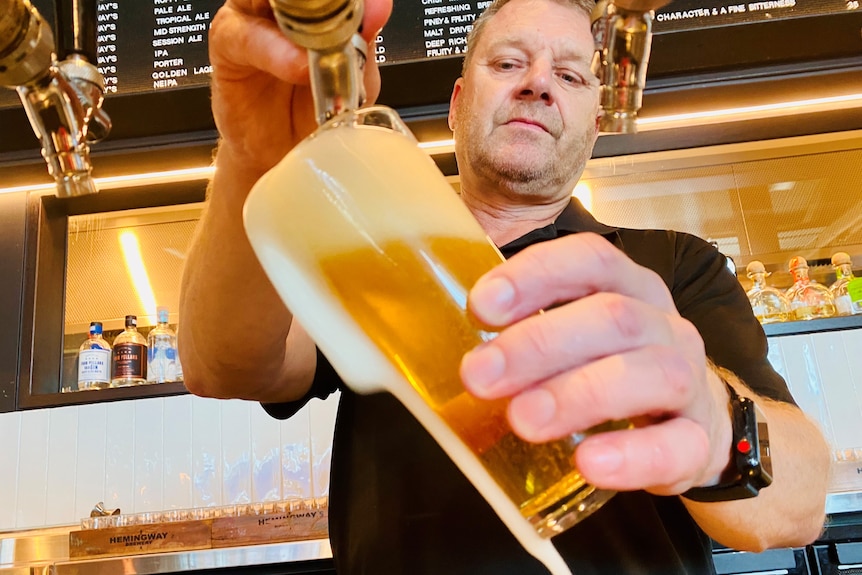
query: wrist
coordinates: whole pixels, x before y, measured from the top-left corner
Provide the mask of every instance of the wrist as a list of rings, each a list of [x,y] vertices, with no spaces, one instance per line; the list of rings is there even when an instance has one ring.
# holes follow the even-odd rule
[[[728,480],[735,472],[733,453],[733,413],[732,396],[735,392],[726,379],[711,368],[711,375],[718,380],[713,387],[716,396],[715,401],[718,415],[715,419],[713,437],[713,446],[714,444],[712,463],[704,474],[705,480],[699,485],[704,487],[716,485]]]
[[[772,469],[768,430],[764,414],[760,411],[754,401],[746,397],[741,397],[736,393],[735,389],[725,382],[726,389],[730,398],[732,430],[730,465],[716,484],[692,488],[681,495],[686,499],[701,502],[715,502],[749,498],[757,496],[761,489],[768,487],[772,482]]]
[[[250,189],[272,166],[263,165],[253,159],[243,150],[241,146],[224,139],[219,142],[214,161],[216,175],[237,184],[244,183]]]

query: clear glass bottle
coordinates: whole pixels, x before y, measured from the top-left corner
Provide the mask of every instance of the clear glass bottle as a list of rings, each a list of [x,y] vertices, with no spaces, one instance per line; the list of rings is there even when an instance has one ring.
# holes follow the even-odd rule
[[[112,349],[110,344],[102,337],[103,327],[101,322],[91,322],[88,334],[88,339],[81,344],[78,353],[78,390],[91,390],[109,388],[111,383],[111,359]]]
[[[147,378],[150,383],[162,383],[179,381],[179,366],[177,350],[177,337],[175,332],[168,323],[169,319],[168,309],[160,306],[157,311],[157,326],[150,331],[147,338],[148,346],[148,357]]]
[[[763,263],[757,260],[752,260],[746,267],[747,277],[752,280],[754,286],[746,292],[754,313],[759,322],[764,324],[790,320],[790,305],[788,300],[782,292],[766,283],[767,272]]]
[[[792,320],[805,320],[830,317],[834,316],[837,312],[833,296],[827,287],[809,278],[807,261],[804,257],[796,256],[790,260],[789,269],[795,283],[787,290],[786,295],[790,303]]]
[[[123,387],[147,383],[147,341],[137,329],[137,316],[128,314],[125,318],[125,330],[114,339],[112,366],[113,370],[112,387]]]
[[[851,281],[855,280],[852,268],[852,261],[848,253],[842,252],[837,252],[832,257],[831,261],[836,273],[836,280],[829,288],[835,301],[838,315],[849,315],[862,314],[862,300],[853,302],[848,288]]]

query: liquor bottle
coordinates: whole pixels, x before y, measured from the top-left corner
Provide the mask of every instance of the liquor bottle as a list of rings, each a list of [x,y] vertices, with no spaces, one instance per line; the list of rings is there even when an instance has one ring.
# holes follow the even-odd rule
[[[757,260],[752,260],[746,267],[747,275],[753,282],[753,287],[746,292],[754,313],[760,324],[765,324],[790,320],[790,305],[788,300],[782,292],[766,283],[767,272],[763,263]]]
[[[807,261],[804,257],[796,256],[790,260],[789,269],[794,279],[794,284],[786,291],[786,296],[790,302],[791,316],[793,320],[805,320],[830,317],[836,315],[836,309],[833,296],[827,287],[809,278]]]
[[[153,383],[162,383],[179,381],[178,370],[177,337],[175,332],[168,324],[169,315],[167,307],[159,307],[157,311],[158,325],[148,333],[148,382]]]
[[[109,343],[102,337],[103,327],[101,322],[91,322],[89,328],[88,339],[80,345],[78,355],[78,391],[109,388],[111,382],[111,355],[112,349]]]
[[[837,252],[832,256],[831,261],[836,273],[836,280],[829,288],[834,298],[838,315],[849,315],[862,314],[862,297],[857,301],[852,301],[849,289],[851,281],[862,279],[862,278],[855,278],[852,269],[852,261],[848,253],[842,252]]]
[[[112,387],[122,387],[147,383],[147,341],[137,329],[137,316],[128,314],[125,318],[125,330],[118,335],[114,340],[112,365],[113,369]]]

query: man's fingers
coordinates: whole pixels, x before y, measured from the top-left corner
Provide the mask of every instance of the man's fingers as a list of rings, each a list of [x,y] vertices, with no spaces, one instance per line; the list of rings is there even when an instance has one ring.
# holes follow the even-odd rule
[[[309,84],[307,51],[297,46],[288,40],[273,20],[265,17],[253,15],[225,6],[214,17],[210,32],[211,60],[215,64],[214,73],[218,74],[223,81],[241,81],[249,74],[257,70],[264,71],[277,78],[291,84]]]
[[[678,314],[665,284],[656,273],[635,263],[601,236],[589,233],[579,233],[529,247],[483,276],[472,289],[470,295],[470,309],[479,319],[487,324],[501,326],[509,324],[559,302],[574,300],[598,292],[611,292],[636,298],[651,304],[670,314]]]
[[[607,357],[549,379],[513,397],[509,407],[509,421],[516,434],[531,442],[544,442],[577,433],[607,421],[618,420],[659,413],[673,413],[687,406],[695,392],[692,365],[666,346],[651,346],[627,353]]]
[[[491,398],[512,395],[531,385],[594,360],[648,346],[670,346],[687,340],[689,323],[676,316],[671,316],[640,300],[612,293],[597,293],[569,303],[541,314],[531,316],[503,330],[497,338],[464,355],[460,374],[466,387],[478,397]]]
[[[588,438],[576,449],[576,465],[587,481],[601,488],[623,491],[627,490],[644,489],[657,495],[671,495],[680,493],[693,486],[708,463],[710,451],[708,438],[702,427],[689,419],[675,418],[648,427],[598,434]]]
[[[221,34],[220,39],[209,44],[217,46],[216,51],[210,58],[218,62],[232,64],[237,68],[252,68],[264,71],[279,79],[292,84],[308,84],[308,62],[306,49],[291,42],[279,28],[273,17],[269,3],[265,0],[254,0],[250,1],[234,0],[227,4],[216,14],[211,27],[211,38]],[[366,2],[360,34],[371,45],[391,13],[393,0],[379,0],[374,2]],[[221,70],[223,79],[241,81],[241,77],[231,78],[229,70]],[[374,96],[379,89],[378,82],[371,73]],[[372,65],[366,68],[374,72],[372,50]]]
[[[361,35],[367,42],[372,43],[381,30],[391,14],[393,4],[393,0],[376,0],[374,1],[366,0]]]

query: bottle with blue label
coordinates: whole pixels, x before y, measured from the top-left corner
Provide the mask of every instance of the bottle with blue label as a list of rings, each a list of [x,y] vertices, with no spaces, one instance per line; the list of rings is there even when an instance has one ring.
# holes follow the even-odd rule
[[[153,383],[163,383],[180,381],[181,375],[177,350],[177,338],[176,333],[169,325],[169,315],[167,307],[158,307],[157,313],[158,324],[148,333],[148,382]]]
[[[79,347],[78,358],[78,390],[91,390],[109,388],[111,381],[111,356],[112,350],[110,344],[102,337],[103,327],[101,322],[91,322],[88,334],[88,339]]]

